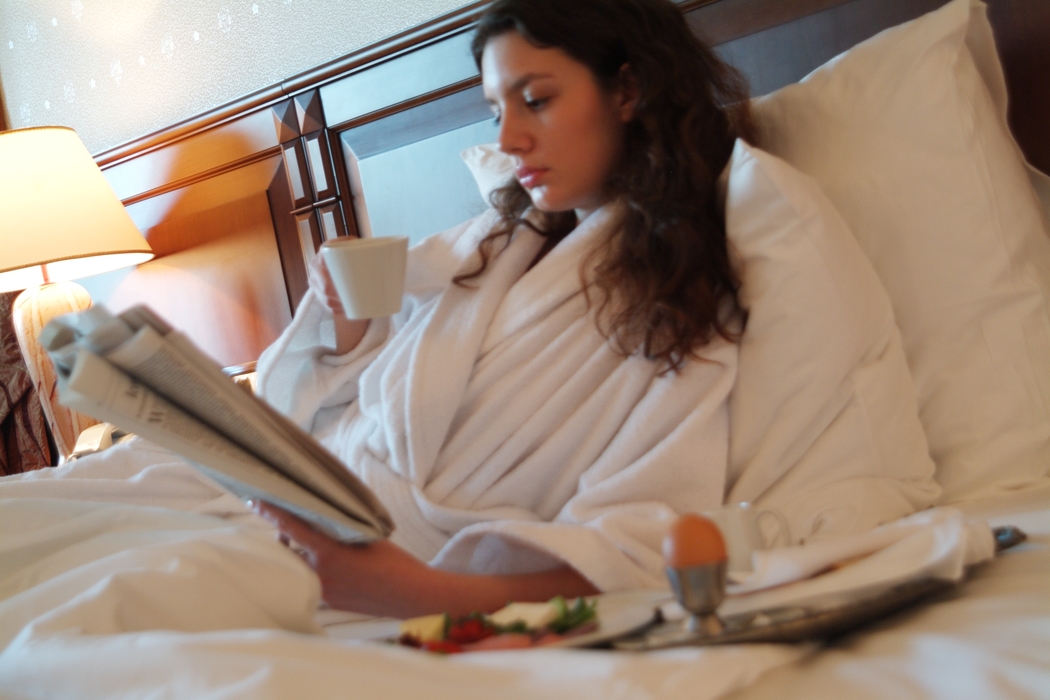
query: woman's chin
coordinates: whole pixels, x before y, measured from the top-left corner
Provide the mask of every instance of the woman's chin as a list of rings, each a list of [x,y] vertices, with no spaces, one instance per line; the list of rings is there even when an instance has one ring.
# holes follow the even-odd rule
[[[534,207],[539,210],[548,213],[554,213],[563,212],[575,209],[577,207],[565,197],[560,197],[543,187],[537,187],[529,191],[530,196]]]

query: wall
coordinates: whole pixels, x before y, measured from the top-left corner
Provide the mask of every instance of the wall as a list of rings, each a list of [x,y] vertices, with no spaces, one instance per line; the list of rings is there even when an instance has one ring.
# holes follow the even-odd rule
[[[92,153],[100,152],[207,110],[467,4],[467,0],[0,0],[0,78],[8,128],[55,124],[74,127]]]

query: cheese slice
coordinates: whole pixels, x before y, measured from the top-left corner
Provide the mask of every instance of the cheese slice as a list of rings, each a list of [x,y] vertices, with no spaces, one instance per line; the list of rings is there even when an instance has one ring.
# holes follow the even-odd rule
[[[407,619],[400,623],[399,630],[402,636],[407,635],[415,638],[422,642],[440,640],[444,639],[448,619],[446,614],[437,614]]]
[[[534,603],[523,603],[519,602],[510,604],[498,611],[488,616],[489,620],[498,626],[507,626],[521,621],[527,629],[534,630],[543,629],[560,616],[560,611],[552,602]]]

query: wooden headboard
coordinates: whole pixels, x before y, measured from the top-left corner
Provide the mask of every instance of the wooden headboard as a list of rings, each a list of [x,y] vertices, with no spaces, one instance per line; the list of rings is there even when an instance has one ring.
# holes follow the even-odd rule
[[[130,273],[111,275],[94,294],[117,310],[141,301],[150,304],[225,365],[253,361],[289,321],[306,288],[305,264],[324,240],[341,235],[407,234],[417,238],[458,223],[484,207],[457,152],[466,146],[491,140],[495,133],[468,48],[472,24],[487,2],[479,2],[187,121],[97,155],[99,164],[159,257]],[[838,53],[888,27],[911,19],[944,4],[945,0],[687,0],[679,4],[691,27],[748,77],[754,95],[763,94],[797,80]],[[990,11],[1011,98],[1010,124],[1030,163],[1050,172],[1050,3],[1031,0],[989,0]]]

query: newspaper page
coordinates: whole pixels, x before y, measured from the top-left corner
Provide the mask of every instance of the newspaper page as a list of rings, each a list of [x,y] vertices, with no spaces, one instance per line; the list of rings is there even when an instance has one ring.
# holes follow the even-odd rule
[[[205,473],[239,496],[267,500],[291,511],[342,541],[370,540],[388,535],[394,527],[384,507],[362,483],[307,433],[229,379],[214,362],[145,307],[136,307],[115,318],[98,306],[86,312],[61,317],[48,326],[41,338],[55,363],[62,403],[132,432],[183,455]]]

